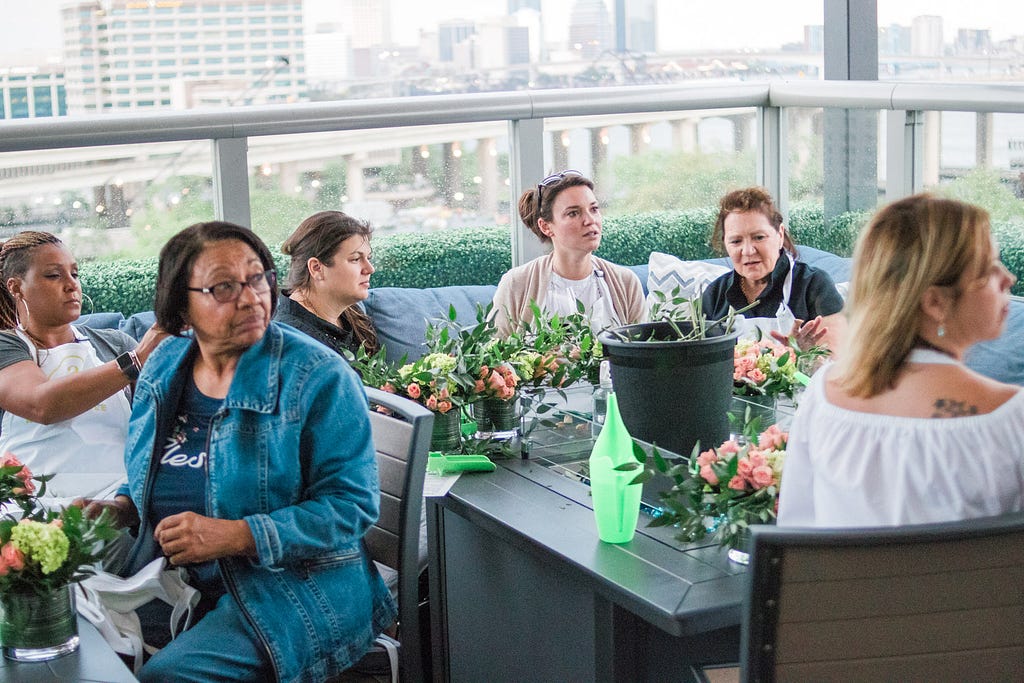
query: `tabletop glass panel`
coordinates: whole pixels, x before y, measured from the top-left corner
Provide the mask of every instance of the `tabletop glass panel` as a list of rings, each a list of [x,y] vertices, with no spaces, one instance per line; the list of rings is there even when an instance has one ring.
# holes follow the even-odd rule
[[[588,458],[602,426],[593,417],[593,385],[580,383],[559,392],[547,390],[542,397],[534,396],[526,398],[528,405],[523,412],[520,438],[521,456],[556,473],[589,486]],[[730,412],[738,417],[729,423],[736,426],[729,438],[743,439],[740,434],[743,416],[760,416],[762,430],[775,423],[787,430],[795,411],[793,400],[783,397],[775,401],[760,401],[756,398],[733,396]],[[645,484],[641,505],[642,513],[654,516],[660,514],[659,492],[670,486],[668,478],[659,476]],[[539,414],[535,407],[541,402],[551,407]],[[638,443],[650,454],[652,445],[637,439]],[[662,456],[678,458],[682,456],[660,449]]]

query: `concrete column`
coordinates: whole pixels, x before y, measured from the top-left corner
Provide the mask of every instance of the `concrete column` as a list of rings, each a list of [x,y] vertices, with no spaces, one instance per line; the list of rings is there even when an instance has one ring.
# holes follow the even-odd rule
[[[935,111],[925,111],[924,116],[922,174],[922,181],[923,187],[928,188],[938,185],[941,160],[941,112]]]
[[[591,165],[591,178],[595,184],[597,190],[601,190],[604,173],[605,165],[607,161],[608,149],[606,142],[607,131],[603,128],[590,129]]]
[[[551,134],[552,143],[553,165],[550,171],[557,172],[566,169],[568,165],[568,151],[569,131],[553,131]]]
[[[478,163],[481,180],[479,194],[479,214],[489,216],[494,216],[497,220],[498,208],[498,192],[499,184],[496,148],[496,142],[494,138],[484,138],[479,140],[477,150]]]
[[[346,168],[346,193],[349,202],[361,202],[365,201],[365,184],[363,172],[363,162],[364,154],[352,154],[344,156]]]
[[[978,112],[976,115],[976,167],[983,168],[991,168],[993,164],[993,140],[994,136],[993,117],[993,113],[989,112]]]
[[[278,165],[278,185],[281,191],[290,196],[296,196],[295,188],[300,182],[300,175],[298,165],[294,162],[283,162]]]
[[[441,194],[446,206],[451,208],[458,205],[454,198],[455,193],[462,187],[462,170],[461,147],[460,143],[451,142],[442,144],[442,153],[443,169]]]
[[[119,228],[128,227],[129,222],[125,212],[127,208],[127,204],[125,198],[123,185],[119,184],[108,186],[108,202],[106,214],[107,220],[107,226],[113,228]]]
[[[650,142],[649,130],[647,124],[632,124],[628,126],[629,134],[631,155],[637,155],[643,153],[649,148]]]
[[[672,143],[674,148],[685,153],[694,153],[698,148],[698,129],[699,119],[689,118],[675,120],[671,122],[672,132]]]
[[[877,163],[878,112],[852,109],[826,109],[824,135],[825,219],[827,224],[834,217],[851,210],[874,209],[878,201]],[[873,81],[878,79],[878,37],[877,7],[874,0],[824,0],[824,74],[826,80],[860,80]]]

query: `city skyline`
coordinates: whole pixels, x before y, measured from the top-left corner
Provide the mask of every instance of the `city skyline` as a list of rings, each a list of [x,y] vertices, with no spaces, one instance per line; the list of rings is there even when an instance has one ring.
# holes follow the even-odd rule
[[[686,3],[675,0],[657,0],[658,21],[657,42],[660,52],[671,52],[714,49],[770,48],[803,40],[803,26],[821,24],[823,20],[823,0],[791,0],[782,5],[765,3],[761,0],[732,0],[727,3]],[[878,8],[879,26],[894,24],[909,25],[915,16],[932,14],[943,17],[944,42],[953,42],[957,28],[989,30],[994,42],[1024,33],[1024,8],[995,0],[979,0],[968,5],[957,0],[880,0]],[[392,38],[396,45],[416,45],[420,31],[435,31],[439,21],[458,18],[480,21],[505,15],[508,0],[482,0],[468,5],[456,0],[436,0],[428,4],[411,0],[391,0]],[[0,25],[0,53],[43,50],[59,54],[61,37],[58,11],[63,0],[35,0],[30,4],[15,0],[0,0],[0,11],[4,16],[19,18]],[[565,42],[568,37],[569,14],[575,0],[543,0],[542,7],[546,41]],[[304,0],[307,27],[337,14],[338,0]],[[612,0],[605,0],[605,5],[612,16]]]

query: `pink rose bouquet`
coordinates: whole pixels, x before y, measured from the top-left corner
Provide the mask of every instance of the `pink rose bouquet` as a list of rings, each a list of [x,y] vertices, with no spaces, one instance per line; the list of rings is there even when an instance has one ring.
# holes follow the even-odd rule
[[[762,396],[775,397],[783,395],[793,398],[794,391],[808,380],[802,369],[809,371],[814,361],[829,352],[822,347],[814,347],[805,352],[769,339],[738,341],[734,351],[734,394],[742,396]]]
[[[746,443],[729,440],[717,447],[699,453],[697,446],[688,461],[673,465],[654,453],[657,470],[673,478],[674,486],[661,494],[664,513],[653,520],[651,526],[679,525],[679,540],[693,542],[714,534],[721,545],[735,547],[750,524],[774,522],[778,504],[778,495],[788,436],[775,425],[758,434],[747,434]]]

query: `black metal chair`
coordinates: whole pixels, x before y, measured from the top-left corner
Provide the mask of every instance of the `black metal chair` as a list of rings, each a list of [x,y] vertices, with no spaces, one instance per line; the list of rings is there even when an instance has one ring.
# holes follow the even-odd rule
[[[1024,678],[1024,513],[959,522],[887,528],[810,530],[754,526],[751,579],[742,628],[741,679],[750,682],[791,681],[1006,681]]]
[[[390,673],[392,680],[397,672],[403,681],[421,681],[424,677],[423,648],[420,641],[421,625],[419,610],[420,573],[425,564],[420,545],[423,488],[434,414],[419,403],[368,387],[366,391],[371,407],[371,425],[379,472],[381,501],[379,519],[366,534],[365,541],[372,559],[396,570],[398,575],[398,672],[393,671],[389,650],[393,651],[396,641],[385,636],[379,638],[373,649],[353,668],[353,672],[372,674]],[[386,409],[386,413],[377,411],[376,406]]]

